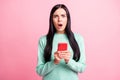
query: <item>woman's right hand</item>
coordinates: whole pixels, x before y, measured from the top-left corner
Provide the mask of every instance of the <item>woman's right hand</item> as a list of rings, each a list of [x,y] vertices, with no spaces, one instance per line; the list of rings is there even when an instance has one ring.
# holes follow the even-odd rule
[[[61,52],[60,51],[56,51],[54,54],[54,59],[55,57],[54,62],[55,64],[59,64],[59,63],[62,58],[61,54],[60,56]]]

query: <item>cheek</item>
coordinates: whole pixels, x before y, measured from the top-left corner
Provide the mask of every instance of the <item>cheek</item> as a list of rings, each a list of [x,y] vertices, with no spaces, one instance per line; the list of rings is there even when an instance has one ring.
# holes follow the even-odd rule
[[[64,22],[67,23],[67,18],[66,19],[65,17]]]
[[[68,19],[64,20],[64,24],[66,25],[67,24],[67,20]]]
[[[53,24],[56,25],[57,24],[56,20],[53,20]]]

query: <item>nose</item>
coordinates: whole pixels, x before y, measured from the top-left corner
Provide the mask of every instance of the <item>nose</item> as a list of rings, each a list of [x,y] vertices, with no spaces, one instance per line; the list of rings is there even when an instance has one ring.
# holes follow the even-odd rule
[[[59,23],[62,19],[59,15],[58,20]]]

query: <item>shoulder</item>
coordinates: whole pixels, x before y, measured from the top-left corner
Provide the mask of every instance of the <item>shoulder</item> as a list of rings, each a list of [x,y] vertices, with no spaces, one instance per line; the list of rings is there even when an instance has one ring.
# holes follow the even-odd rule
[[[44,35],[39,38],[39,43],[46,43],[46,35]]]
[[[82,35],[77,33],[73,33],[76,40],[79,41],[83,41],[83,36]]]
[[[39,40],[45,40],[46,39],[46,35],[44,35],[40,37]]]

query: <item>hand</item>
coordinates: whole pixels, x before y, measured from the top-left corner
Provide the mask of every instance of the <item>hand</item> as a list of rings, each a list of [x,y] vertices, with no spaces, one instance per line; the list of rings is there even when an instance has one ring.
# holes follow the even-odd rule
[[[70,52],[68,51],[61,51],[61,57],[66,61],[64,62],[68,63],[70,59]]]
[[[61,53],[60,51],[56,51],[54,54],[55,60],[54,58],[54,63],[56,64],[60,64],[59,63],[62,58]]]

